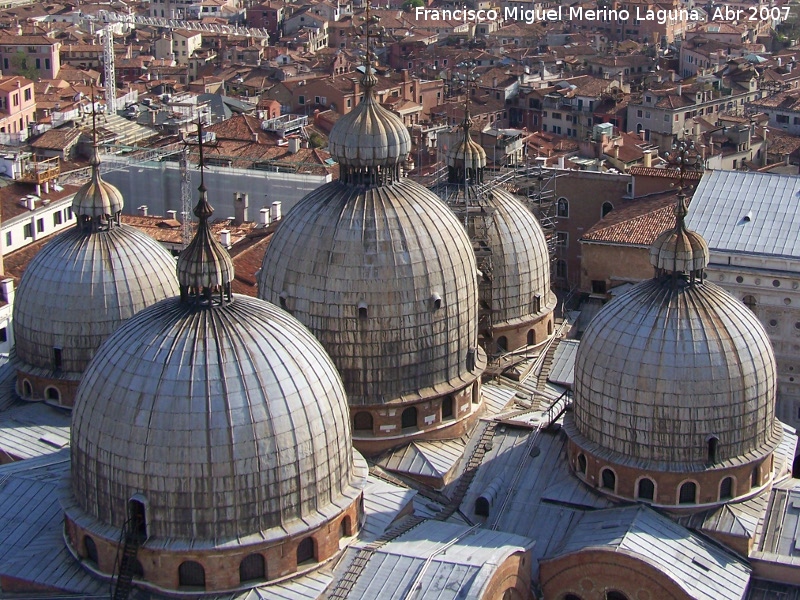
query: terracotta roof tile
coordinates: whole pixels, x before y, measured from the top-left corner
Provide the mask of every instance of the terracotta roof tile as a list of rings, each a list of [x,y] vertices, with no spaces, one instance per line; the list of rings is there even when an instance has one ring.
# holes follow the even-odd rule
[[[674,207],[676,200],[676,194],[671,192],[656,197],[634,200],[622,207],[614,210],[584,234],[580,241],[643,246],[650,246],[659,235],[675,224]]]

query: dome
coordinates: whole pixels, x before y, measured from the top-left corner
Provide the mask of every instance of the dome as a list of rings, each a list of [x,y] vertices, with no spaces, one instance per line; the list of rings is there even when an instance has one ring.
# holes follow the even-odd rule
[[[487,194],[485,204],[493,213],[490,245],[492,252],[492,284],[493,308],[492,319],[494,323],[512,323],[542,310],[551,298],[550,281],[550,262],[548,248],[542,228],[534,215],[515,196],[500,188],[496,188]]]
[[[485,150],[477,143],[473,140],[469,132],[472,125],[468,106],[465,114],[465,118],[461,126],[463,130],[459,141],[453,145],[448,151],[446,156],[448,167],[464,173],[465,168],[467,173],[477,172],[485,168],[487,163],[487,158]]]
[[[284,307],[311,329],[329,353],[342,376],[351,405],[379,404],[397,400],[419,399],[436,387],[441,395],[458,386],[462,387],[480,375],[471,361],[477,341],[477,296],[476,263],[470,239],[454,215],[432,192],[410,180],[402,178],[388,185],[354,186],[337,181],[324,185],[307,195],[282,221],[267,250],[258,279],[259,297]]]
[[[76,226],[58,235],[35,256],[24,273],[14,302],[13,313],[16,355],[28,365],[45,369],[52,375],[54,367],[54,347],[61,350],[61,372],[81,373],[102,342],[125,321],[142,309],[178,292],[174,258],[158,242],[134,228],[123,225],[100,231],[88,231]]]
[[[110,218],[123,210],[124,202],[121,192],[114,186],[102,180],[100,176],[98,167],[100,163],[97,145],[95,144],[90,164],[92,165],[92,174],[90,180],[82,186],[74,196],[72,207],[73,213],[77,215],[85,215],[92,218]]]
[[[581,340],[575,363],[574,423],[581,435],[602,449],[645,462],[669,463],[668,469],[684,469],[688,464],[703,465],[708,461],[708,440],[717,437],[720,462],[766,452],[777,443],[774,417],[776,376],[775,357],[768,337],[758,319],[742,303],[714,284],[664,276],[643,282],[604,307],[589,324]]]
[[[685,198],[681,193],[676,210],[677,224],[675,228],[663,232],[650,247],[650,262],[657,270],[678,273],[695,273],[702,272],[707,266],[709,262],[709,249],[707,243],[701,235],[685,228],[684,221],[687,211]]]
[[[172,297],[142,311],[111,336],[88,367],[77,393],[72,432],[72,481],[74,497],[81,509],[101,522],[120,528],[126,519],[128,500],[136,494],[147,502],[149,535],[160,538],[205,539],[220,542],[279,528],[288,531],[302,529],[321,514],[328,515],[357,496],[346,397],[334,365],[311,334],[286,312],[254,298],[234,296],[231,303],[200,305]]]
[[[374,94],[375,79],[369,64],[362,82],[364,89],[364,98],[358,106],[338,120],[330,133],[328,150],[332,157],[344,168],[357,168],[395,167],[405,160],[411,149],[411,139],[407,129],[400,117],[380,105]]]

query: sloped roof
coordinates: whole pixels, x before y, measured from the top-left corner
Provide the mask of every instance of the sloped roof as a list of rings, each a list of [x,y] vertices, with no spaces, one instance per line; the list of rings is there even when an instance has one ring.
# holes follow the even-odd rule
[[[648,507],[639,506],[585,512],[575,523],[565,538],[557,554],[566,555],[588,549],[599,549],[626,553],[662,571],[686,591],[688,596],[701,600],[741,600],[745,595],[752,570],[746,561],[726,551],[697,534],[691,532]]]
[[[649,247],[662,232],[675,224],[674,210],[676,196],[673,192],[653,198],[636,200],[626,206],[612,211],[586,232],[580,241],[633,245]]]
[[[796,176],[768,174],[755,172],[714,171],[703,176],[695,192],[687,220],[687,226],[705,238],[711,250],[739,252],[753,254],[795,257],[800,257],[800,179]]]

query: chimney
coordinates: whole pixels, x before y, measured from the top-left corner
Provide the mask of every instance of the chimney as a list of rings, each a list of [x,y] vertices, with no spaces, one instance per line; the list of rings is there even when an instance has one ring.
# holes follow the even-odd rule
[[[28,210],[33,211],[35,210],[35,197],[29,195],[26,199],[26,205]],[[38,194],[38,189],[37,191],[37,196]]]
[[[288,137],[288,148],[290,153],[294,154],[298,152],[301,146],[301,142],[300,138],[296,136]]]
[[[271,215],[271,221],[276,221],[281,219],[281,201],[276,201],[272,203],[270,217]]]
[[[790,154],[788,153],[784,153],[784,162],[785,166],[790,166]],[[764,152],[764,155],[766,155],[766,152]]]
[[[9,305],[13,305],[15,293],[14,288],[14,282],[13,278],[4,278],[0,283],[0,294],[5,301]]]
[[[168,219],[173,220],[177,220],[177,211],[175,210],[168,210],[167,213]]]
[[[565,169],[565,158],[567,158],[563,155],[558,156],[558,168],[561,169]]]
[[[651,168],[652,166],[652,155],[651,150],[645,150],[643,153],[643,164],[645,168]]]
[[[615,144],[614,147],[614,157],[617,161],[619,159],[619,155],[620,147],[618,144]]]
[[[220,242],[224,248],[231,248],[231,234],[230,230],[220,230]]]
[[[259,142],[258,141],[258,132],[253,132],[251,136],[251,141],[255,143]]]
[[[271,221],[270,216],[270,210],[267,208],[262,208],[260,211],[260,223],[263,225],[269,225]]]
[[[678,84],[677,89],[677,95],[680,96],[682,95],[683,88],[682,84]]]
[[[137,208],[139,216],[143,216],[144,217],[148,216],[148,206],[146,205],[142,205]]]
[[[782,66],[782,57],[777,57],[777,66],[780,67]]]
[[[492,83],[492,87],[495,88],[497,87],[498,83],[498,79],[497,77],[493,77]]]
[[[646,141],[646,134],[645,130],[641,130],[639,133],[640,140],[642,141]]]
[[[235,220],[235,225],[240,225],[248,221],[248,217],[249,199],[247,194],[243,193],[234,192]]]

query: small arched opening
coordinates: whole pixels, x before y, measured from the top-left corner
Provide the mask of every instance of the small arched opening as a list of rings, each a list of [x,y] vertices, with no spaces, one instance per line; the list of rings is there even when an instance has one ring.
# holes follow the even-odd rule
[[[720,491],[719,496],[720,500],[732,499],[734,495],[734,481],[732,477],[725,477],[720,484]]]
[[[578,455],[577,460],[578,472],[583,475],[585,475],[587,470],[587,459],[582,453]]]
[[[204,567],[199,562],[193,561],[185,561],[179,565],[178,573],[179,577],[179,586],[183,588],[205,589],[205,574]]]
[[[132,569],[132,573],[134,577],[140,578],[144,578],[144,571],[142,563],[138,559],[134,559]]]
[[[548,336],[552,335],[553,333],[553,324],[552,320],[548,320],[547,328],[547,332]]]
[[[348,516],[344,516],[340,523],[340,538],[349,537],[353,535],[351,518]]]
[[[629,600],[627,596],[621,592],[617,591],[607,591],[605,597],[606,600]]]
[[[145,504],[140,500],[134,498],[128,502],[128,512],[133,534],[134,533],[138,536],[140,540],[145,540],[147,537],[146,511]]]
[[[794,458],[794,460],[792,466],[792,477],[795,478],[800,478],[800,455],[799,455]]]
[[[24,398],[31,398],[33,394],[32,386],[29,380],[25,379],[27,380],[23,380],[22,391]]]
[[[85,536],[83,541],[84,545],[84,550],[86,559],[95,565],[99,564],[98,563],[98,552],[96,544],[93,539],[89,536]]]
[[[404,410],[401,415],[401,428],[404,429],[414,428],[417,427],[417,411],[416,407],[409,407]]]
[[[601,207],[601,218],[605,217],[608,214],[614,209],[613,204],[610,202],[604,202]]]
[[[508,350],[508,340],[506,336],[502,336],[497,339],[497,345],[498,351],[503,352],[507,352]]]
[[[530,329],[527,334],[527,345],[529,346],[533,346],[536,344],[536,340],[535,331],[532,329]]]
[[[361,431],[372,431],[373,427],[373,419],[372,414],[366,411],[362,411],[355,414],[353,419],[354,423],[354,430]]]
[[[679,504],[695,504],[697,501],[697,486],[695,482],[689,481],[683,483],[680,487],[678,500]]]
[[[714,464],[718,462],[718,451],[719,439],[715,436],[710,436],[707,441],[707,463]]]
[[[266,567],[264,557],[260,554],[250,554],[240,561],[239,570],[240,582],[244,583],[252,581],[260,581],[266,579]]]
[[[313,537],[306,537],[298,544],[296,553],[298,566],[307,563],[315,562],[315,545]]]
[[[654,501],[655,490],[655,486],[654,481],[646,477],[639,480],[637,488],[637,498],[641,500],[650,501]]]
[[[61,398],[58,388],[51,386],[45,389],[45,396],[46,400],[59,403]]]
[[[601,473],[601,477],[602,487],[613,492],[615,491],[616,485],[616,476],[614,472],[608,468],[604,468]]]
[[[453,417],[453,397],[448,395],[442,400],[441,411],[441,416],[442,420],[449,419]]]
[[[755,488],[759,487],[761,482],[760,479],[760,470],[759,466],[755,466],[753,470],[751,476],[751,488]]]

